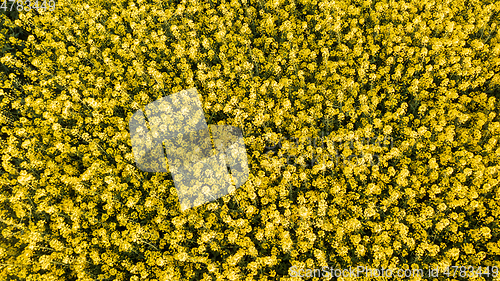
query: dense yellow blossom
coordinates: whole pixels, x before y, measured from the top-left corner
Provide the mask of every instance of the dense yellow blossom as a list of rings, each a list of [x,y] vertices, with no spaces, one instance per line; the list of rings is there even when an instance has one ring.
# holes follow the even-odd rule
[[[494,1],[386,1],[321,0],[219,1],[118,1],[58,1],[54,11],[22,10],[16,19],[0,14],[0,280],[307,280],[290,276],[290,268],[319,269],[324,266],[342,269],[352,267],[441,270],[440,279],[445,280],[444,268],[454,266],[489,267],[490,273],[477,280],[492,280],[492,272],[500,266],[500,191],[499,187],[500,155],[500,72],[500,5]],[[154,100],[195,86],[200,94],[207,123],[238,126],[243,132],[250,173],[247,183],[221,198],[194,208],[183,210],[171,174],[142,172],[135,165],[128,125],[132,114]],[[200,196],[213,196],[209,189],[200,187]],[[175,127],[176,120],[164,120],[164,126]]]

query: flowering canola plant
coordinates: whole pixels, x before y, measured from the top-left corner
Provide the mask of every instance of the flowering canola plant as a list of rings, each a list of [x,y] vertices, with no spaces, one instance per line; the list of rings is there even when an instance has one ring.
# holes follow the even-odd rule
[[[290,275],[290,268],[345,268],[360,266],[377,268],[440,269],[439,280],[449,278],[442,271],[451,266],[500,267],[499,109],[500,87],[500,4],[496,1],[287,0],[149,1],[60,1],[54,11],[20,11],[18,20],[1,15],[0,36],[0,280],[303,280]],[[181,212],[176,191],[170,173],[144,173],[135,166],[127,124],[132,114],[154,100],[196,86],[208,123],[231,125],[243,129],[250,173],[248,181],[234,192],[204,205]],[[265,145],[284,139],[280,148],[264,153]],[[29,36],[11,36],[14,28],[23,28]],[[343,165],[337,165],[330,155],[339,153]],[[321,138],[323,147],[306,141]],[[385,145],[361,141],[374,138]],[[164,120],[166,126],[175,126],[175,120]],[[353,162],[349,155],[364,155]],[[484,274],[477,280],[492,280]]]

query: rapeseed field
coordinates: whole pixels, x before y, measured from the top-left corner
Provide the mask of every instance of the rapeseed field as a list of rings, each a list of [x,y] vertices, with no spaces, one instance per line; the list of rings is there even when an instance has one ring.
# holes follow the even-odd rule
[[[0,15],[0,280],[335,280],[425,280],[433,277],[437,280],[499,280],[500,254],[500,118],[500,5],[499,1],[431,0],[285,0],[79,1],[58,0],[54,10],[33,9],[34,1],[7,2],[7,9],[20,9],[17,16]],[[228,195],[182,212],[171,173],[142,172],[134,162],[128,122],[135,111],[160,98],[196,87],[208,123],[234,126],[242,129],[248,160],[249,180]],[[394,275],[344,274],[350,268],[390,269]],[[400,276],[398,272],[424,272]]]

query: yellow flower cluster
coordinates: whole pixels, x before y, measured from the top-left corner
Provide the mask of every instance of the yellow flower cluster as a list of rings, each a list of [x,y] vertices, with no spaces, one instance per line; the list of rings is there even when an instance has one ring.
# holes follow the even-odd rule
[[[0,19],[0,280],[302,280],[290,277],[290,269],[345,268],[354,267],[428,270],[453,266],[500,267],[500,118],[500,4],[495,1],[433,0],[405,1],[373,0],[227,1],[71,1],[61,0],[53,12],[21,11],[18,20]],[[247,183],[221,198],[181,213],[178,192],[169,173],[147,173],[136,168],[128,125],[133,113],[155,100],[196,86],[208,123],[232,125],[242,129],[251,172]],[[178,118],[190,119],[181,112],[178,117],[161,120],[164,125],[176,129]],[[29,36],[12,36],[21,27]],[[186,147],[179,155],[199,153]],[[197,195],[210,193],[200,188]],[[478,279],[491,280],[488,274]]]

